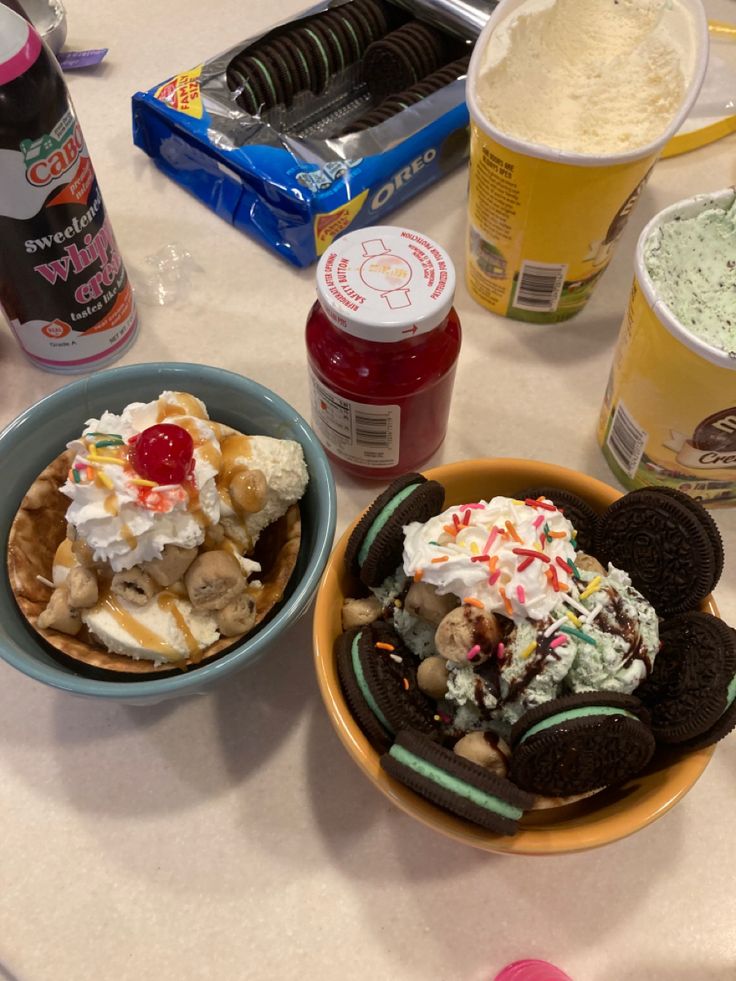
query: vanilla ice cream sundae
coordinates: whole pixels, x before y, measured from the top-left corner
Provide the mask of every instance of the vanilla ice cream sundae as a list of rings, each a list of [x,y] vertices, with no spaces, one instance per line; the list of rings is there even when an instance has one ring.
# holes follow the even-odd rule
[[[165,666],[195,664],[248,633],[280,597],[298,549],[298,513],[294,507],[304,493],[308,477],[301,446],[293,441],[243,434],[210,419],[205,406],[197,397],[181,392],[164,392],[152,403],[131,403],[119,414],[108,412],[87,421],[80,437],[69,444],[62,462],[67,478],[53,489],[70,500],[65,511],[66,533],[58,543],[44,579],[53,592],[33,623],[49,639],[72,638],[71,647],[89,645],[121,657]],[[276,583],[264,583],[257,542],[276,522],[288,522],[291,541],[282,556],[290,568],[277,570]],[[21,567],[23,520],[46,511],[34,505],[32,488],[16,519],[16,535],[11,537],[11,571]],[[48,479],[38,481],[38,494],[48,491]]]

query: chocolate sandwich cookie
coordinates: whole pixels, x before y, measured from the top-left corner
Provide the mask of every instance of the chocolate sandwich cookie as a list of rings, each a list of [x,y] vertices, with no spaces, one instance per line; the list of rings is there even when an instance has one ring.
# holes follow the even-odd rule
[[[702,749],[719,741],[731,732],[736,726],[736,670],[728,683],[726,695],[726,707],[714,724],[702,734],[681,744],[681,748],[690,751]],[[730,627],[733,642],[736,647],[736,631]]]
[[[589,554],[594,554],[598,515],[589,504],[580,497],[572,492],[564,489],[547,486],[533,486],[522,489],[517,496],[521,500],[535,500],[540,497],[544,497],[551,501],[564,515],[571,523],[576,532],[576,548]]]
[[[444,499],[444,488],[436,481],[428,481],[422,474],[410,472],[394,480],[384,492],[377,497],[362,517],[349,538],[345,554],[346,567],[349,574],[357,574],[367,587],[377,587],[400,566],[403,550],[403,526],[413,521],[424,522],[441,511]]]
[[[316,50],[310,38],[302,33],[301,29],[291,31],[284,37],[285,43],[288,43],[300,67],[302,77],[308,81],[303,90],[317,92],[325,71],[324,64],[320,66]]]
[[[730,723],[734,674],[736,670],[736,644],[733,631],[721,620],[709,614],[697,611],[680,615],[664,621],[660,628],[661,648],[654,663],[651,675],[637,690],[637,695],[650,711],[652,728],[656,739],[662,743],[701,745],[700,740],[707,733],[721,733],[721,723]]]
[[[419,732],[405,730],[399,732],[390,750],[381,757],[381,765],[388,774],[424,798],[458,816],[483,827],[497,834],[512,835],[518,830],[518,823],[524,812],[532,807],[534,800],[532,796],[502,777],[497,776],[483,767],[439,745]]]
[[[316,95],[324,91],[335,68],[332,51],[326,36],[316,20],[311,20],[306,25],[291,32],[291,36],[295,43],[300,44],[302,49],[308,57],[312,78],[315,84],[310,88]]]
[[[416,64],[422,66],[423,70],[420,75],[420,79],[440,69],[447,60],[447,45],[443,34],[437,30],[419,21],[411,21],[399,29],[403,32],[405,38],[415,52]]]
[[[339,15],[345,24],[350,27],[357,37],[360,47],[360,58],[369,45],[381,35],[376,34],[372,26],[370,21],[360,9],[356,7],[355,3],[350,3],[342,6],[335,11],[336,15]]]
[[[439,32],[420,22],[412,20],[371,44],[366,51],[363,60],[363,77],[374,100],[381,101],[390,95],[405,90],[439,68],[444,60],[444,40]]]
[[[258,46],[258,53],[271,65],[276,76],[282,93],[282,100],[285,105],[290,105],[294,94],[299,88],[299,81],[296,68],[291,55],[287,57],[284,53],[283,46],[271,43]]]
[[[679,502],[684,507],[688,508],[693,517],[699,522],[707,535],[713,548],[716,568],[714,574],[714,579],[710,587],[709,592],[714,589],[722,574],[724,562],[724,552],[722,539],[716,523],[711,515],[703,505],[683,492],[674,488],[664,487],[657,487],[656,493],[665,495]],[[642,488],[630,492],[630,496],[642,495],[646,496],[651,492],[651,488]]]
[[[369,34],[369,43],[386,35],[390,29],[389,19],[385,5],[377,0],[353,0],[349,7],[367,22]]]
[[[655,750],[655,740],[647,721],[647,712],[636,697],[618,694],[593,692],[562,697],[526,712],[513,726],[511,734],[512,753],[509,776],[511,780],[530,792],[553,797],[564,797],[622,783],[640,771],[647,763]]]
[[[297,44],[285,34],[280,36],[270,39],[267,47],[282,58],[287,65],[292,79],[291,98],[298,92],[310,89],[312,82],[312,76],[307,59]]]
[[[286,94],[283,82],[277,67],[261,49],[240,59],[238,64],[245,71],[260,99],[261,108],[268,109],[280,104],[284,104],[286,100]]]
[[[652,488],[644,488],[628,494],[616,501],[599,517],[594,554],[603,562],[610,562],[630,575],[635,588],[650,601],[661,616],[669,616],[697,608],[715,585],[722,562],[722,549],[705,522],[694,511],[690,499],[687,505],[674,496]]]
[[[360,60],[365,49],[369,43],[354,18],[349,16],[344,7],[340,7],[332,10],[323,16],[324,23],[338,34],[347,53],[347,63],[351,64]]]
[[[385,100],[378,106],[357,119],[339,134],[344,135],[363,131],[376,125],[405,108],[414,105],[467,72],[470,57],[466,56],[447,65],[396,95]],[[467,155],[468,137],[466,127],[451,133],[440,150],[440,165],[447,171]]]
[[[235,95],[235,101],[247,113],[254,115],[258,112],[259,101],[250,79],[232,60],[226,69],[226,81],[229,88]]]
[[[429,735],[438,736],[435,703],[418,688],[416,672],[416,659],[404,646],[398,635],[385,623],[376,620],[373,624],[346,632],[338,639],[336,647],[336,663],[341,686],[347,702],[356,720],[372,745],[382,752],[389,748],[396,732],[405,727],[411,727]]]
[[[355,55],[353,43],[342,21],[330,13],[320,15],[319,22],[331,48],[336,72],[342,71],[349,65],[360,58],[360,54]]]

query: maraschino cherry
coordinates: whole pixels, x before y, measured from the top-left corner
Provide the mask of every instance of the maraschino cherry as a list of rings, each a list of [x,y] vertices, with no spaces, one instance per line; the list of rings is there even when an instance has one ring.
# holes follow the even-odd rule
[[[191,435],[183,428],[174,424],[163,423],[146,428],[133,443],[131,439],[130,460],[136,472],[142,477],[160,484],[175,484],[183,482],[192,471],[194,445]]]

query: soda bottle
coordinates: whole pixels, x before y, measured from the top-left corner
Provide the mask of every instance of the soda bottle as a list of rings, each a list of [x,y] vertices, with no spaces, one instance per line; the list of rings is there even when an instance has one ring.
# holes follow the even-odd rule
[[[86,145],[59,66],[30,23],[0,3],[0,306],[24,352],[35,365],[48,370],[73,373],[92,370],[119,357],[136,336],[138,324],[132,292],[105,209]]]

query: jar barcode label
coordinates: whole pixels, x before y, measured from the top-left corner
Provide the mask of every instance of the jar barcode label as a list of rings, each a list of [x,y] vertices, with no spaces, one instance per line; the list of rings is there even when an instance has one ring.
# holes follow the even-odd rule
[[[619,401],[615,410],[606,443],[609,450],[628,477],[633,478],[641,460],[642,454],[648,438],[648,433],[640,427],[621,401]]]
[[[557,309],[564,282],[567,265],[524,261],[521,265],[513,306],[522,309],[544,312],[551,312]]]
[[[379,405],[355,402],[338,395],[318,380],[310,370],[312,425],[324,446],[337,457],[350,463],[379,468],[397,466],[399,459],[400,437],[400,407],[396,405]]]

